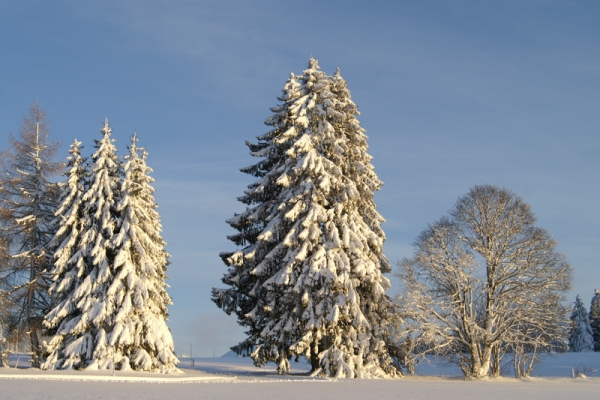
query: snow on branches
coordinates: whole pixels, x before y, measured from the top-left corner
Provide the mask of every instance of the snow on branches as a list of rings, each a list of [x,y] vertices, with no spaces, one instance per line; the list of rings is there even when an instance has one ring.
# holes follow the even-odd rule
[[[250,207],[244,212],[227,221],[238,233],[229,237],[241,250],[220,255],[230,268],[223,280],[229,289],[213,289],[213,301],[228,313],[235,312],[241,325],[248,327],[246,341],[233,348],[239,354],[250,354],[257,366],[272,361],[278,362],[280,374],[289,371],[289,358],[304,356],[311,361],[313,372],[339,377],[382,377],[396,374],[385,346],[384,324],[389,315],[391,303],[385,292],[391,283],[382,274],[391,270],[382,250],[385,237],[380,225],[383,221],[373,201],[373,194],[382,186],[367,155],[366,136],[356,117],[359,113],[338,70],[332,78],[321,71],[316,60],[312,58],[302,75],[291,75],[284,87],[280,105],[271,109],[274,115],[265,121],[274,129],[259,138],[258,144],[248,144],[252,155],[263,158],[260,162],[241,171],[258,177],[239,200]]]
[[[120,162],[111,136],[111,130],[107,120],[102,129],[102,139],[96,141],[96,151],[92,156],[90,165],[85,164],[80,155],[81,144],[75,141],[71,147],[67,180],[63,185],[62,203],[56,214],[59,227],[53,240],[58,245],[52,274],[54,282],[50,290],[55,306],[46,317],[44,323],[52,337],[46,345],[47,357],[43,368],[128,369],[168,373],[177,371],[172,336],[166,325],[167,305],[172,304],[166,290],[166,268],[169,256],[164,249],[166,245],[161,236],[161,224],[153,194],[151,170],[146,164],[146,152],[136,146],[137,138],[134,134],[124,165]]]
[[[592,334],[594,341],[594,351],[600,352],[600,291],[596,290],[593,296],[590,307],[589,318],[590,326],[592,330]]]
[[[405,338],[411,341],[412,352],[417,355],[438,354],[459,365],[466,376],[476,378],[499,374],[502,357],[507,353],[514,355],[516,374],[520,376],[528,374],[538,351],[548,351],[560,344],[564,337],[565,309],[562,304],[564,292],[570,288],[571,268],[562,254],[555,252],[556,243],[547,231],[534,226],[535,217],[526,203],[508,190],[488,185],[474,186],[467,194],[459,198],[449,216],[442,218],[425,229],[414,243],[414,257],[400,261],[398,276],[403,284],[398,300],[398,321],[403,327]]]
[[[594,351],[594,341],[592,329],[590,325],[589,315],[585,306],[577,294],[570,319],[569,342],[569,352],[585,352]]]

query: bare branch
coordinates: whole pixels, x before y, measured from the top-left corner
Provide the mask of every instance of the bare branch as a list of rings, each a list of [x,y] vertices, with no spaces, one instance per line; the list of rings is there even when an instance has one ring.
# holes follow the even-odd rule
[[[565,313],[563,293],[570,288],[571,268],[563,255],[555,251],[556,243],[547,231],[534,226],[535,218],[528,205],[510,191],[489,185],[473,187],[470,192],[458,200],[450,215],[429,226],[416,240],[414,258],[400,261],[398,275],[403,285],[398,301],[399,314],[405,328],[405,334],[414,338],[416,354],[424,355],[430,353],[441,354],[459,364],[466,376],[480,377],[498,373],[500,358],[509,350],[520,357],[515,363],[523,373],[530,371],[531,364],[525,358],[525,351],[546,351],[560,344],[564,340]]]

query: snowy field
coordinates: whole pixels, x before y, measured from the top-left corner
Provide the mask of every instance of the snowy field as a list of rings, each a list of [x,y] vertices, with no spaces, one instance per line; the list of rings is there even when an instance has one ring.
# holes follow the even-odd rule
[[[479,381],[464,381],[455,369],[448,366],[419,364],[416,376],[391,380],[341,380],[306,377],[307,364],[292,364],[292,375],[277,376],[274,365],[256,369],[249,359],[233,357],[209,358],[198,358],[194,360],[195,368],[191,368],[191,359],[182,359],[180,375],[162,375],[116,371],[114,377],[111,371],[93,372],[57,371],[42,371],[26,368],[0,368],[0,399],[79,399],[258,399],[359,399],[363,400],[395,398],[404,399],[530,399],[600,399],[600,373],[595,371],[600,370],[600,353],[568,353],[545,358],[535,371],[535,377],[525,380],[503,378]],[[585,370],[588,376],[584,378],[571,378],[571,369]],[[14,366],[15,358],[10,362]]]

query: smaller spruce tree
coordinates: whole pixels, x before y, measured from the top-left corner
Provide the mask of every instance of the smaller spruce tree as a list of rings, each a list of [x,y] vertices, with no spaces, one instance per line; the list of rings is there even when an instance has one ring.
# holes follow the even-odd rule
[[[593,298],[592,298],[589,315],[589,320],[591,328],[594,341],[594,352],[600,352],[600,291],[596,290]]]
[[[52,337],[48,343],[44,343],[44,350],[47,357],[41,369],[70,367],[75,363],[79,362],[80,355],[64,356],[65,347],[70,342],[64,343],[65,335],[69,333],[69,325],[78,313],[72,294],[82,283],[88,273],[81,248],[79,247],[81,231],[83,226],[83,213],[82,198],[85,191],[86,178],[89,174],[85,163],[86,159],[81,156],[81,142],[74,140],[69,149],[68,168],[64,175],[68,178],[59,185],[61,191],[60,204],[55,214],[57,218],[53,221],[57,231],[49,244],[54,250],[54,266],[50,273],[52,283],[49,289],[53,308],[46,316],[44,320],[44,325],[47,330],[45,334]]]
[[[169,255],[165,250],[166,244],[161,236],[162,227],[153,194],[154,190],[151,183],[155,180],[148,175],[153,171],[146,164],[147,153],[142,149],[142,157],[139,157],[137,145],[138,138],[134,133],[124,167],[125,175],[122,186],[122,196],[117,208],[121,215],[118,230],[113,240],[117,252],[114,262],[113,270],[116,276],[109,290],[109,295],[117,300],[119,310],[113,321],[114,326],[110,335],[111,339],[110,343],[116,347],[134,370],[157,371],[164,373],[177,372],[176,365],[179,361],[174,354],[174,346],[172,336],[165,322],[168,316],[167,308],[172,302],[166,291],[166,269]]]
[[[592,331],[589,320],[589,316],[585,307],[578,294],[576,299],[570,319],[569,346],[569,352],[584,352],[593,351],[594,347],[594,343],[592,335]]]
[[[153,180],[148,174],[152,171],[146,164],[146,151],[140,157],[135,134],[123,167],[116,154],[116,149],[110,136],[111,131],[107,120],[102,130],[103,138],[96,143],[89,178],[79,154],[80,143],[75,142],[71,149],[70,169],[58,213],[59,229],[53,241],[59,244],[52,276],[55,280],[51,290],[56,306],[47,316],[45,321],[48,332],[54,335],[46,346],[48,355],[44,368],[129,369],[166,373],[177,372],[172,336],[166,325],[167,305],[172,304],[166,290],[166,268],[169,256],[165,249],[166,244],[161,236],[161,226],[151,184]]]
[[[77,248],[78,285],[63,295],[70,303],[61,310],[54,309],[46,318],[46,326],[51,329],[60,328],[58,334],[65,337],[61,339],[52,338],[48,350],[51,350],[61,340],[65,341],[58,354],[50,354],[45,366],[49,368],[77,368],[104,369],[113,367],[113,358],[121,363],[121,356],[110,342],[110,334],[114,326],[113,319],[118,311],[109,290],[115,278],[112,268],[116,251],[111,240],[114,236],[118,215],[116,207],[120,194],[121,176],[121,167],[111,135],[111,129],[106,119],[102,131],[102,139],[96,141],[96,152],[92,155],[89,179],[85,192],[81,198],[81,231]]]

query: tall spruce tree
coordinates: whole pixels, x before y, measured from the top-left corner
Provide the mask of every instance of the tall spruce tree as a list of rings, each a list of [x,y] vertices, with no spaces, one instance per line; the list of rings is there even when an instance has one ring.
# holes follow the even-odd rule
[[[590,326],[592,330],[592,334],[594,341],[594,352],[600,352],[600,291],[596,290],[591,302],[589,316]]]
[[[9,320],[10,330],[17,330],[21,335],[28,334],[30,341],[34,367],[39,367],[41,355],[40,336],[43,317],[49,309],[47,272],[52,268],[52,258],[48,245],[53,235],[53,220],[58,201],[56,185],[50,181],[51,177],[60,171],[62,164],[53,160],[60,143],[49,140],[49,125],[44,112],[36,102],[29,110],[23,121],[18,137],[9,136],[11,147],[6,157],[0,184],[2,235],[1,241],[9,256],[8,264],[3,266],[1,276],[2,283],[9,287],[10,316]]]
[[[578,294],[576,298],[570,320],[569,343],[569,352],[586,352],[594,350],[594,341],[592,335],[592,331],[589,320],[589,316],[585,307]]]
[[[259,179],[253,183],[238,200],[247,205],[246,211],[226,221],[239,232],[227,238],[237,245],[245,247],[246,254],[253,252],[259,256],[246,258],[244,264],[236,267],[231,258],[235,252],[221,252],[221,258],[230,269],[223,279],[223,283],[231,287],[225,289],[213,289],[213,301],[229,315],[233,312],[237,315],[239,323],[246,328],[247,339],[232,348],[237,354],[247,356],[253,351],[267,320],[260,318],[251,318],[247,317],[266,292],[262,285],[269,275],[258,275],[252,273],[255,261],[272,252],[277,243],[256,240],[266,225],[278,212],[278,204],[277,197],[282,188],[276,182],[279,176],[278,169],[290,145],[290,140],[286,139],[285,135],[295,131],[294,124],[298,116],[302,95],[299,82],[292,73],[282,89],[282,94],[278,99],[282,103],[270,109],[274,114],[265,120],[265,125],[273,127],[270,131],[258,137],[258,143],[246,142],[252,156],[262,158],[259,162],[251,166],[240,170]],[[280,267],[274,263],[270,266],[274,272]]]
[[[272,360],[278,362],[280,374],[288,370],[290,357],[306,356],[311,362],[314,372],[339,377],[369,377],[395,374],[385,347],[383,326],[392,305],[384,290],[391,285],[382,274],[391,270],[382,250],[385,237],[380,227],[383,220],[375,208],[372,194],[382,186],[375,174],[366,150],[366,137],[356,118],[358,112],[340,75],[330,78],[321,71],[316,60],[311,59],[303,75],[297,77],[299,95],[286,105],[291,114],[292,127],[280,131],[274,141],[286,144],[287,149],[272,167],[275,193],[266,193],[273,203],[271,213],[263,218],[254,243],[228,257],[227,262],[231,267],[224,280],[226,284],[238,284],[243,273],[257,276],[257,284],[247,294],[261,293],[249,301],[254,307],[242,316],[240,323],[250,325],[255,320],[262,330],[253,339],[254,350],[252,356],[258,366]],[[217,299],[223,292],[215,291]],[[266,187],[258,182],[257,188]]]
[[[70,146],[65,182],[60,184],[61,193],[59,206],[55,214],[56,233],[51,241],[51,246],[54,250],[54,267],[50,272],[52,284],[48,290],[54,307],[44,319],[44,324],[51,339],[44,347],[46,358],[42,366],[43,369],[61,368],[69,368],[80,363],[80,355],[72,353],[65,354],[65,347],[78,337],[69,336],[72,322],[77,319],[80,312],[76,300],[71,294],[77,290],[89,273],[80,243],[84,220],[84,215],[82,199],[85,192],[89,172],[85,163],[86,159],[81,156],[82,143],[76,140]],[[64,338],[68,337],[67,343]]]

